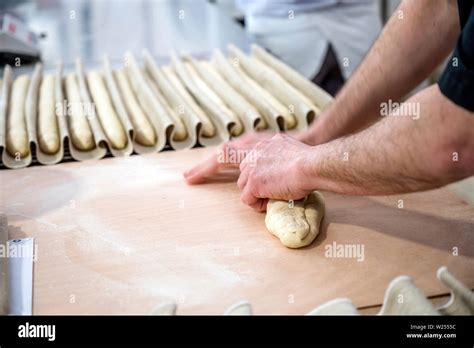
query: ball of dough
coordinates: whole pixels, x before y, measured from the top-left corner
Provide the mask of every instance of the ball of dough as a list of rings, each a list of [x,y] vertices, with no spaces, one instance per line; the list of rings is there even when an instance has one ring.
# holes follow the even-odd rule
[[[309,245],[315,239],[319,232],[320,224],[325,212],[325,206],[323,197],[319,192],[315,191],[303,199],[292,202],[277,200],[269,200],[267,207],[267,214],[265,220],[266,226],[270,233],[279,238],[282,244],[290,248],[300,248]]]

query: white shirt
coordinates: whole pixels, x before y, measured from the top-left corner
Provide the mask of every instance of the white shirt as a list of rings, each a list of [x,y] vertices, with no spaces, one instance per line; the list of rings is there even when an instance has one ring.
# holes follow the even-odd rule
[[[256,42],[271,51],[308,78],[313,78],[319,71],[323,62],[329,43],[334,47],[343,76],[347,79],[353,72],[362,60],[381,30],[381,21],[378,2],[374,0],[280,0],[237,0],[237,5],[245,14],[247,30]]]
[[[342,0],[236,0],[236,4],[237,8],[247,15],[285,16],[287,16],[289,10],[300,13],[314,11],[326,7],[337,5]]]

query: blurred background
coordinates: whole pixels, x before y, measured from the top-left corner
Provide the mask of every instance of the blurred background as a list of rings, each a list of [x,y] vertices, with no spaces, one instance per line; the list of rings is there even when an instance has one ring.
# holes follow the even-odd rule
[[[274,0],[270,1],[262,0],[97,0],[1,0],[0,5],[0,16],[11,15],[21,29],[29,31],[34,38],[31,47],[38,52],[46,69],[51,69],[59,61],[63,61],[66,67],[71,66],[77,57],[81,57],[88,66],[98,64],[103,55],[107,53],[113,62],[120,63],[126,50],[139,56],[145,47],[158,59],[165,59],[171,49],[197,56],[206,56],[215,48],[225,49],[228,43],[233,43],[247,52],[252,42],[257,42],[333,94],[352,73],[362,59],[382,28],[383,24],[398,5],[399,0]],[[7,45],[0,37],[0,52],[4,53]],[[10,34],[3,24],[3,37]],[[12,58],[4,55],[2,65]]]

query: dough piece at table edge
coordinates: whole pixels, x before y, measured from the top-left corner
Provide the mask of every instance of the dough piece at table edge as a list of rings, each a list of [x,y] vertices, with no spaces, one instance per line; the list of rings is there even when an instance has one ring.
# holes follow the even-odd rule
[[[252,309],[251,304],[247,301],[243,300],[245,301],[240,301],[236,303],[231,306],[225,311],[224,315],[252,315]]]
[[[172,302],[165,302],[158,305],[152,309],[151,315],[176,315],[177,309],[177,307],[176,303]]]
[[[346,298],[336,298],[336,299],[328,301],[310,311],[307,315],[358,315],[360,314],[350,299]]]
[[[267,214],[265,220],[266,227],[271,233],[280,239],[281,243],[289,248],[300,248],[311,244],[319,233],[320,225],[325,212],[325,205],[323,196],[318,191],[314,191],[305,198],[300,200],[294,201],[292,207],[288,201],[278,200],[269,200],[267,207]]]

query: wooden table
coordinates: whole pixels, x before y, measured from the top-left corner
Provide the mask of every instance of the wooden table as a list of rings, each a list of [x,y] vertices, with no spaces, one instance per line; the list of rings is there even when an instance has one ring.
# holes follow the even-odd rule
[[[289,250],[265,230],[264,214],[257,213],[242,204],[234,175],[222,175],[210,184],[188,187],[181,176],[182,171],[210,154],[212,148],[176,152],[168,151],[153,155],[103,159],[99,161],[65,163],[52,166],[37,166],[19,170],[0,170],[0,211],[8,215],[10,238],[33,236],[38,244],[38,260],[35,265],[34,284],[34,314],[110,314],[148,313],[161,301],[172,300],[178,302],[178,313],[223,313],[227,307],[240,300],[250,300],[256,314],[279,313],[303,314],[326,301],[339,297],[349,297],[360,308],[382,304],[384,292],[391,279],[402,274],[411,276],[428,297],[449,292],[436,278],[436,269],[444,264],[461,280],[472,288],[474,284],[474,209],[445,188],[423,193],[385,197],[352,197],[325,193],[327,210],[321,233],[313,244],[301,250]],[[339,244],[359,244],[364,246],[364,260],[360,262],[353,258],[330,258],[325,256],[326,245]],[[453,256],[453,248],[458,248],[458,254]]]

